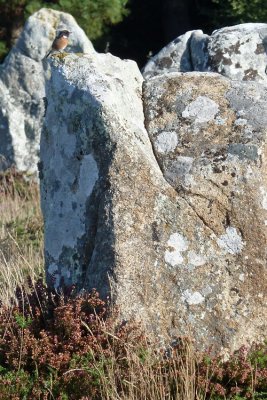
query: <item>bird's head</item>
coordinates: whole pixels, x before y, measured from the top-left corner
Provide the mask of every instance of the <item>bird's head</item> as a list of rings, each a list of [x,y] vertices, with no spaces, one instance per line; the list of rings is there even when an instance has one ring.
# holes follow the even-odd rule
[[[71,33],[71,31],[65,30],[61,30],[60,32],[59,30],[57,37],[59,38],[63,37],[67,37],[68,38]]]

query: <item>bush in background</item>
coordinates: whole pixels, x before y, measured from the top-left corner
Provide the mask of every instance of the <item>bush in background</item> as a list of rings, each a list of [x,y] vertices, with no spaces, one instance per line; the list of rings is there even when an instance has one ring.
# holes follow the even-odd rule
[[[248,22],[266,22],[267,18],[267,9],[265,0],[254,0],[250,1],[244,0],[211,0],[217,5],[216,10],[216,15],[214,12],[213,19],[214,23],[218,26],[223,26],[224,21],[229,25]]]

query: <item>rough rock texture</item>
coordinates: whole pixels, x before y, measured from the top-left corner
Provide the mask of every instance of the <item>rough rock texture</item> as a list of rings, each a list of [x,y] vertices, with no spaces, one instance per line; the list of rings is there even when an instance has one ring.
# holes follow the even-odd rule
[[[115,303],[120,307],[122,318],[133,316],[142,319],[149,329],[159,336],[165,338],[181,334],[193,334],[199,346],[214,344],[218,348],[236,348],[246,341],[259,339],[266,334],[266,230],[267,208],[266,155],[266,89],[253,82],[233,82],[217,74],[204,73],[171,73],[153,78],[144,85],[145,120],[150,139],[144,126],[143,107],[141,94],[142,78],[134,62],[120,60],[110,55],[92,55],[84,56],[70,55],[52,60],[52,78],[47,84],[48,105],[45,124],[42,134],[40,171],[42,206],[45,223],[45,248],[47,281],[53,287],[76,285],[78,289],[97,287],[103,296],[110,292]]]
[[[135,292],[142,292],[143,272],[154,265],[156,249],[152,246],[155,227],[151,225],[154,220],[155,195],[162,190],[170,190],[175,195],[174,190],[165,183],[155,159],[149,139],[144,127],[141,95],[142,91],[142,78],[136,64],[131,61],[123,61],[110,55],[99,55],[79,57],[73,55],[65,58],[62,65],[53,65],[52,78],[47,87],[48,105],[45,124],[41,142],[41,155],[40,174],[42,194],[42,207],[45,220],[45,245],[48,282],[56,286],[77,284],[79,288],[83,287],[88,288],[97,287],[104,295],[109,291],[109,275],[122,283],[114,288],[122,296],[132,296],[132,305],[136,310],[141,309],[140,302]],[[146,266],[143,260],[152,260]],[[140,279],[140,285],[135,284]]]
[[[196,30],[194,31],[189,31],[174,40],[160,51],[157,55],[151,58],[143,69],[143,74],[144,78],[148,78],[160,74],[167,72],[185,72],[192,71],[196,68],[191,57],[193,53],[196,59],[199,58],[199,61],[196,60],[197,70],[204,70],[206,66],[197,65],[202,63],[202,59],[206,48],[206,43],[209,39],[209,35],[204,35],[201,30]],[[193,45],[194,51],[191,49]],[[195,44],[192,44],[193,40]]]
[[[37,166],[40,135],[45,109],[44,97],[45,95],[44,70],[42,61],[48,51],[55,36],[56,30],[65,27],[72,31],[71,40],[69,51],[77,52],[93,52],[93,47],[83,31],[77,24],[72,16],[68,14],[47,9],[41,9],[29,18],[17,42],[0,68],[0,170],[13,164],[21,171],[35,172]]]
[[[172,73],[156,77],[146,82],[144,92],[146,126],[153,145],[154,151],[165,178],[186,202],[197,218],[183,224],[176,233],[177,237],[171,236],[169,243],[171,249],[165,255],[165,260],[177,275],[177,284],[181,291],[181,297],[189,306],[187,319],[192,319],[198,331],[206,332],[209,338],[211,325],[224,342],[224,337],[228,337],[236,345],[248,338],[254,338],[266,328],[266,314],[267,206],[267,150],[266,146],[267,106],[267,88],[255,82],[245,82],[231,81],[215,73]]]
[[[223,28],[213,32],[211,36],[205,35],[200,30],[189,32],[177,38],[163,49],[147,63],[143,71],[144,78],[147,78],[167,72],[211,71],[218,72],[223,75],[235,80],[255,80],[265,84],[267,83],[266,67],[267,63],[267,24],[260,24],[248,23],[229,27]]]

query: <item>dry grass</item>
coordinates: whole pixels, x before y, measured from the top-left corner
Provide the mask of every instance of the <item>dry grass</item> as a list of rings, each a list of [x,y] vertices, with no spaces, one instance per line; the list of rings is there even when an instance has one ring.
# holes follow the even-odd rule
[[[29,276],[35,281],[37,276],[43,271],[43,235],[42,228],[43,226],[40,208],[38,183],[32,179],[27,179],[21,174],[15,171],[9,171],[0,175],[0,301],[5,304],[8,304],[13,296],[16,287],[24,284]]]
[[[169,355],[164,351],[155,352],[155,344],[146,341],[145,336],[140,343],[123,343],[126,353],[127,374],[125,374],[125,369],[123,363],[118,363],[116,352],[111,350],[111,356],[109,362],[109,366],[103,374],[99,368],[99,375],[101,382],[101,398],[108,400],[135,400],[139,399],[146,400],[204,400],[206,395],[201,394],[197,395],[196,384],[196,354],[191,342],[185,339],[180,345],[178,350],[171,348]],[[95,361],[96,366],[99,359],[99,354],[103,353],[103,349],[99,348],[96,352],[97,358]],[[115,337],[115,341],[120,339]],[[104,353],[102,358],[104,360]]]

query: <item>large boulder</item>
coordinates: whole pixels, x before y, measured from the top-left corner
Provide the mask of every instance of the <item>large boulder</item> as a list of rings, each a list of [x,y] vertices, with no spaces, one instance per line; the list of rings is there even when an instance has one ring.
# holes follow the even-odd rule
[[[198,332],[206,329],[208,341],[214,335],[221,339],[222,344],[229,339],[235,346],[264,333],[267,313],[266,302],[267,284],[266,273],[267,247],[267,139],[266,131],[267,123],[267,88],[255,82],[240,82],[227,79],[217,74],[192,72],[187,74],[173,73],[157,76],[147,81],[144,86],[145,123],[160,167],[166,180],[191,209],[196,217],[184,222],[177,232],[171,235],[168,243],[170,248],[165,254],[165,260],[176,276],[178,298],[178,286],[180,291],[180,301],[187,303],[188,309],[187,319],[191,321]]]
[[[153,266],[155,249],[151,245],[153,241],[152,224],[155,191],[160,191],[167,187],[154,156],[149,138],[145,129],[142,102],[142,77],[135,62],[131,61],[123,61],[109,54],[96,54],[92,56],[80,56],[72,55],[64,58],[64,62],[52,60],[52,78],[47,84],[47,92],[48,104],[45,123],[41,140],[41,151],[40,174],[42,205],[45,223],[45,249],[47,280],[49,284],[56,287],[76,285],[78,289],[96,287],[104,296],[110,292],[110,279],[121,280],[121,286],[114,283],[115,291],[127,296],[139,290],[136,280],[142,281],[140,265],[144,268],[143,259],[152,259]],[[141,302],[136,299],[132,304],[138,310]]]
[[[93,46],[83,31],[77,24],[72,16],[68,14],[48,9],[42,9],[30,17],[15,45],[0,68],[0,170],[14,164],[18,170],[32,172],[36,171],[39,154],[39,143],[45,108],[45,85],[44,68],[47,62],[43,59],[50,48],[57,29],[65,28],[72,31],[70,45],[67,51],[76,52],[93,52]]]
[[[200,30],[189,32],[179,37],[173,41],[164,48],[156,55],[150,59],[144,68],[143,74],[146,79],[163,73],[199,71],[204,72],[210,71],[217,72],[231,79],[238,80],[255,80],[265,84],[267,83],[266,67],[267,63],[267,24],[260,23],[256,24],[248,23],[220,29],[213,32],[211,36],[206,35]]]
[[[84,56],[72,55],[52,59],[52,76],[46,87],[48,103],[44,128],[42,133],[40,172],[42,207],[45,225],[45,250],[47,281],[49,285],[57,289],[75,286],[77,290],[97,288],[103,296],[111,295],[114,303],[119,306],[121,318],[139,317],[151,332],[164,339],[183,334],[192,334],[200,347],[213,344],[218,348],[235,348],[247,341],[258,340],[265,336],[266,328],[266,222],[267,218],[266,145],[266,89],[255,82],[233,82],[217,74],[204,73],[170,73],[150,79],[144,86],[145,130],[142,99],[142,78],[135,62],[121,60],[110,55],[93,54]]]

